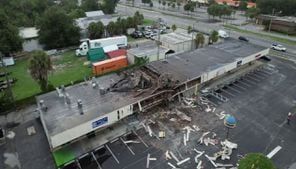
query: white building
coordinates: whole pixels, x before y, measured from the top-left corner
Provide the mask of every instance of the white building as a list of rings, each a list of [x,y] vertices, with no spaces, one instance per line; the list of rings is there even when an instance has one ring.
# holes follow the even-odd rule
[[[38,36],[39,36],[38,33],[39,30],[35,27],[29,27],[25,28],[20,28],[19,31],[19,35],[24,39],[23,46],[23,50],[29,52],[35,50],[42,50],[43,48],[43,46],[39,43]]]

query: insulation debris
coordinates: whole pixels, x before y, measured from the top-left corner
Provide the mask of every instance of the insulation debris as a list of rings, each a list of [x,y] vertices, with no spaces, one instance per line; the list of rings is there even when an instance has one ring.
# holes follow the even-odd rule
[[[163,131],[159,131],[159,138],[164,138],[165,136],[165,132]]]
[[[213,157],[209,157],[206,153],[205,157],[210,161],[212,165],[216,168],[218,167],[214,161],[216,159]]]
[[[192,119],[190,119],[192,118],[188,116],[184,113],[177,109],[176,108],[176,113],[179,118],[180,116],[180,119],[191,122]]]
[[[198,126],[194,125],[192,126],[195,131],[200,131],[200,128]]]
[[[165,154],[166,161],[167,160],[172,159],[172,157],[170,155],[168,149]]]
[[[174,169],[176,169],[176,167],[172,164],[169,162],[167,164]]]
[[[178,158],[172,153],[174,152],[169,151],[169,153],[171,156],[177,163],[180,162]]]
[[[183,160],[178,162],[177,165],[179,166],[186,162],[190,160],[190,157],[187,158]]]
[[[225,159],[229,160],[232,153],[233,148],[234,149],[238,149],[237,148],[238,145],[235,143],[233,143],[227,140],[223,141],[225,142],[221,142],[222,148],[222,150],[214,154],[215,161],[217,158],[221,158],[223,160],[227,160]]]
[[[204,137],[210,133],[211,132],[205,132],[205,134],[204,132],[198,142],[201,144],[203,144]]]
[[[226,111],[222,111],[222,112],[219,113],[221,114],[217,114],[216,112],[216,114],[219,118],[220,120],[224,119],[226,115],[225,112]]]
[[[201,169],[202,167],[202,161],[199,161],[198,165],[197,165],[196,169]]]

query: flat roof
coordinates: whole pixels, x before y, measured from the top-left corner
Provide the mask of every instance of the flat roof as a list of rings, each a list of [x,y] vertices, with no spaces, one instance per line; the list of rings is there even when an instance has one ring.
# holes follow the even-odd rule
[[[19,35],[24,39],[29,39],[38,37],[38,32],[39,30],[35,27],[28,27],[24,28],[20,28],[19,31]]]
[[[103,16],[104,14],[102,10],[97,10],[99,11],[89,11],[85,12],[86,17],[94,17]]]
[[[158,51],[157,47],[156,42],[152,42],[148,41],[149,42],[140,43],[142,44],[135,48],[132,48],[127,51],[128,53],[138,57],[142,57],[146,56],[148,57],[152,55],[156,55],[157,53],[157,49]],[[160,46],[159,51],[160,53],[164,53],[168,51],[169,49],[162,46]]]
[[[163,42],[164,42],[172,44],[183,43],[181,42],[191,41],[192,39],[192,35],[193,37],[192,33],[188,34],[187,32],[171,32],[173,33],[164,34],[160,35],[160,41]]]
[[[46,112],[42,112],[44,121],[47,129],[47,133],[52,136],[71,128],[113,111],[133,103],[146,96],[144,94],[134,98],[133,92],[108,92],[101,96],[99,88],[93,88],[90,80],[82,83],[67,87],[65,92],[68,93],[71,100],[70,106],[66,104],[63,97],[59,97],[57,92],[55,91],[41,95],[36,97],[38,102],[41,100],[44,100],[44,104],[49,108]],[[123,78],[116,74],[110,74],[95,79],[98,83],[100,88],[107,89],[115,82]],[[84,114],[81,115],[77,105],[78,98],[82,100]]]
[[[193,78],[201,75],[205,72],[215,69],[229,63],[231,63],[237,59],[245,57],[260,52],[266,48],[258,46],[252,44],[240,41],[233,39],[228,39],[223,43],[213,45],[203,48],[198,49],[193,51],[183,53],[168,57],[168,58],[162,61],[158,61],[152,62],[146,65],[148,67],[158,72],[164,72],[171,73],[175,79],[181,82],[186,81]]]
[[[97,88],[93,88],[90,81],[67,87],[65,92],[68,93],[71,101],[70,105],[65,104],[64,97],[59,97],[56,91],[37,96],[37,101],[44,100],[44,104],[49,108],[46,112],[42,112],[48,135],[52,136],[81,124],[85,123],[105,114],[134,103],[149,96],[149,92],[139,95],[135,97],[136,92],[132,91],[120,92],[112,92],[110,91],[103,95],[100,94],[100,90]],[[148,64],[146,66],[161,73],[170,73],[175,80],[179,80],[181,83],[193,78],[198,77],[203,73],[234,61],[239,58],[245,57],[257,53],[267,48],[257,46],[237,40],[228,39],[223,43],[211,46],[172,56],[162,61],[155,61]],[[116,74],[110,74],[96,78],[100,88],[106,89],[116,82],[122,79],[122,77]],[[78,99],[82,99],[84,114],[80,115],[77,104]],[[137,49],[141,51],[145,49]]]

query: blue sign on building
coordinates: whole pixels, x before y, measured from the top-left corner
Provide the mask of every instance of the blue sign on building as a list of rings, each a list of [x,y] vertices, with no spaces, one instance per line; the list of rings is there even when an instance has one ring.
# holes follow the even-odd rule
[[[95,128],[96,128],[105,124],[108,123],[108,117],[103,117],[105,118],[102,118],[96,121],[92,122],[92,127]]]

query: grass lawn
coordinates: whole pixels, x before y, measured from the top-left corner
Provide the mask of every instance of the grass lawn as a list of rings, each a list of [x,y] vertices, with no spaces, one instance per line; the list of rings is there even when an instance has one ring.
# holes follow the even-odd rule
[[[267,35],[251,31],[241,29],[235,26],[231,25],[224,25],[224,27],[234,30],[238,32],[244,33],[251,34],[261,37],[271,39],[269,40],[277,41],[283,43],[285,43],[291,45],[296,45],[296,41],[291,40],[283,38],[275,37],[277,36]]]
[[[75,55],[74,51],[70,51],[58,56],[52,57],[52,61],[54,70],[50,73],[49,78],[49,82],[55,86],[64,85],[71,83],[71,81],[75,81],[80,80],[84,78],[84,76],[91,76],[91,69],[83,65],[86,60],[85,56],[80,58]],[[28,59],[22,59],[16,61],[16,65],[8,67],[8,71],[12,73],[10,77],[13,78],[17,78],[18,81],[13,85],[13,93],[16,100],[24,99],[25,98],[37,94],[41,92],[37,83],[32,79],[28,70]]]
[[[155,22],[152,20],[148,19],[144,19],[143,21],[143,25],[151,25]]]

